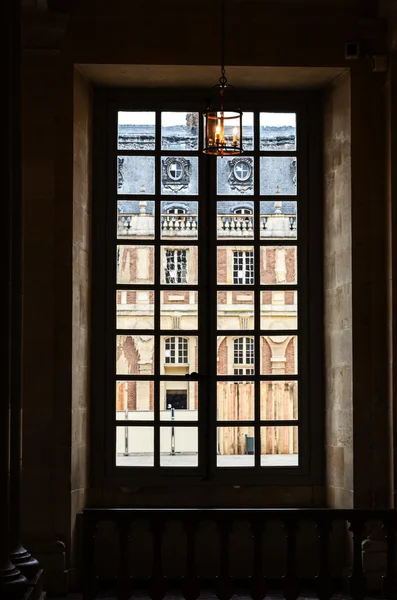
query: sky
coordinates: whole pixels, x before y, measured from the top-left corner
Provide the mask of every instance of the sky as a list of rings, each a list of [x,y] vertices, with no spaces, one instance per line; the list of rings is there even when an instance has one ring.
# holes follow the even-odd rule
[[[119,117],[119,124],[155,124],[155,112],[123,112],[121,111],[118,113]],[[295,126],[295,113],[261,113],[260,123],[263,127],[267,125],[274,126],[279,126],[286,125]],[[166,126],[179,125],[177,124],[184,125],[186,112],[165,112],[163,115],[164,123]],[[252,125],[252,113],[243,113],[243,125]]]

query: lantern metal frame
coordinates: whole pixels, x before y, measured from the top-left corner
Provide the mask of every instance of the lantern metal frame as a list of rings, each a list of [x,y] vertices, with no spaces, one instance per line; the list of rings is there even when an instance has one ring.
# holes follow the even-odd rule
[[[231,156],[243,154],[242,127],[242,112],[233,99],[229,100],[229,98],[234,89],[227,81],[225,73],[225,68],[224,49],[225,45],[224,22],[224,0],[221,0],[221,76],[218,84],[212,88],[218,90],[219,99],[208,106],[207,111],[202,114],[205,120],[204,135],[204,144],[203,153],[215,156]],[[231,132],[226,132],[226,128],[228,124],[233,128]]]

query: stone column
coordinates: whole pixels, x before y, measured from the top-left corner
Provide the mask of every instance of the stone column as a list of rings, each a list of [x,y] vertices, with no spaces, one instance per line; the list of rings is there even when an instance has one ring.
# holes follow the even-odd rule
[[[16,28],[19,17],[19,3],[12,0],[7,0],[5,8],[6,16],[4,22],[7,27],[6,35],[8,40],[7,49],[8,55],[6,60],[7,70],[7,107],[8,113],[5,117],[4,124],[7,129],[7,140],[8,148],[6,154],[5,176],[3,182],[3,230],[0,238],[2,242],[2,254],[4,258],[1,271],[3,295],[5,300],[2,313],[3,323],[3,332],[1,337],[2,355],[5,366],[1,380],[2,384],[0,399],[0,547],[0,597],[5,599],[12,598],[22,598],[27,589],[27,582],[20,572],[10,560],[10,425],[11,403],[11,310],[12,302],[11,291],[12,259],[11,242],[12,205],[13,198],[12,173],[15,158],[13,142],[14,136],[14,128],[15,74],[14,69],[15,51],[20,41],[16,33],[19,29],[19,22]]]
[[[12,15],[12,26],[13,50],[11,60],[11,84],[12,106],[10,118],[12,133],[10,138],[11,152],[10,176],[11,180],[11,336],[11,403],[10,426],[10,537],[11,558],[12,562],[28,580],[32,581],[39,571],[39,564],[20,543],[21,523],[21,477],[22,455],[22,345],[22,240],[23,236],[22,232],[21,147],[21,13],[20,0],[15,0],[13,4]]]
[[[20,543],[21,525],[21,489],[22,437],[22,292],[22,237],[21,142],[21,7],[20,0],[10,0],[12,5],[11,21],[10,94],[12,99],[9,118],[11,134],[9,138],[10,152],[9,176],[10,180],[10,223],[11,227],[10,246],[11,250],[10,305],[10,394],[11,410],[9,414],[9,446],[10,450],[9,461],[10,470],[9,489],[10,506],[9,519],[10,526],[9,539],[12,563],[26,579],[25,583],[30,587],[35,586],[41,592],[41,580],[38,576],[39,564]]]

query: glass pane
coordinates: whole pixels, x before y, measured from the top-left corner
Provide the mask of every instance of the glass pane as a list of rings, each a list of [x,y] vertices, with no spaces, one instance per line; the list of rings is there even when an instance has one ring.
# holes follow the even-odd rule
[[[254,284],[254,246],[229,246],[225,247],[219,246],[217,249],[217,284],[242,285],[250,285]]]
[[[273,201],[260,201],[260,224],[261,238],[286,239],[296,239],[297,235],[297,203],[294,201],[271,200]]]
[[[152,467],[154,464],[154,429],[151,427],[122,427],[117,427],[116,434],[116,466],[133,467]]]
[[[255,463],[254,428],[241,426],[239,427],[217,427],[217,467],[253,467]]]
[[[198,150],[198,124],[199,114],[196,112],[188,112],[162,112],[161,131],[162,140],[161,144],[162,150]]]
[[[179,200],[161,201],[161,239],[168,239],[173,238],[178,239],[197,239],[198,235],[198,203],[183,201]]]
[[[217,157],[217,195],[253,195],[254,191],[254,162],[253,157],[243,157],[239,156],[234,158]]]
[[[183,247],[161,246],[161,283],[173,285],[178,284],[192,284],[194,285],[198,283],[198,251],[197,246]]]
[[[194,427],[160,427],[160,466],[167,467],[198,467],[198,428]]]
[[[297,161],[296,157],[260,157],[260,195],[297,195]]]
[[[118,335],[116,338],[116,373],[126,375],[150,375],[154,373],[154,336],[126,335]]]
[[[194,195],[198,194],[198,157],[183,157],[179,156],[175,157],[170,156],[161,158],[161,164],[162,168],[161,177],[161,194]]]
[[[172,375],[183,375],[195,372],[198,372],[198,340],[197,336],[164,336],[160,338],[160,352],[161,374]]]
[[[116,327],[119,329],[154,329],[154,291],[144,290],[118,290],[116,293]]]
[[[130,112],[118,111],[118,149],[127,150],[155,150],[155,112]]]
[[[254,237],[254,202],[245,200],[247,201],[223,201],[217,202],[217,235],[218,239],[234,239],[239,240]]]
[[[198,421],[198,381],[167,381],[160,381],[160,419],[167,421]]]
[[[261,409],[261,420],[294,420],[298,419],[298,381],[266,381],[260,383]]]
[[[116,420],[135,420],[139,421],[146,420],[154,420],[154,381],[143,381],[116,381]]]
[[[136,238],[147,239],[154,239],[155,233],[155,223],[154,219],[155,209],[155,202],[146,200],[142,199],[136,201],[124,200],[117,202],[117,237],[124,239]]]
[[[261,427],[261,466],[271,467],[286,466],[298,466],[299,462],[298,449],[298,426],[281,426],[279,427]]]
[[[243,150],[249,151],[254,149],[254,116],[252,112],[243,112],[242,118],[243,142]]]
[[[270,290],[272,291],[261,291],[261,329],[281,330],[297,329],[298,325],[297,312],[297,291],[293,290],[289,291]]]
[[[282,285],[289,284],[297,284],[297,251],[296,246],[261,246],[261,263],[260,267],[261,273],[261,284],[265,284],[269,285],[278,284]]]
[[[217,382],[217,419],[220,421],[235,421],[254,420],[255,399],[254,392],[254,384],[247,381],[239,382]]]
[[[249,291],[228,291],[217,292],[217,326],[218,330],[245,330],[254,328],[254,293]]]
[[[117,283],[124,284],[154,284],[154,246],[139,245],[135,246],[129,245],[121,245],[117,247]]]
[[[295,375],[298,371],[298,349],[297,336],[270,336],[261,336],[261,375]]]
[[[291,151],[296,150],[296,113],[260,113],[260,150],[273,151]]]
[[[254,337],[243,336],[239,337],[229,336],[218,336],[217,349],[217,369],[218,375],[224,375],[249,376],[254,375],[255,360]]]
[[[187,330],[198,329],[198,306],[197,301],[199,292],[193,291],[173,290],[161,291],[161,312],[160,323],[161,329],[176,330]]]
[[[155,158],[150,156],[117,156],[117,190],[119,194],[155,194]]]

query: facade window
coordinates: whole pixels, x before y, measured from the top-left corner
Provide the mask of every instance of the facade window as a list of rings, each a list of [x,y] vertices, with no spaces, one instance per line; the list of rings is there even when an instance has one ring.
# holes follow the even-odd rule
[[[234,210],[234,214],[243,215],[252,215],[252,210],[247,208],[237,208]]]
[[[172,214],[177,215],[186,214],[186,210],[182,208],[181,208],[172,207],[167,209],[167,214]]]
[[[254,284],[254,253],[251,251],[233,251],[233,284]]]
[[[188,339],[180,337],[172,337],[166,339],[165,344],[165,363],[170,364],[188,364]]]
[[[171,250],[167,249],[165,252],[166,259],[165,274],[165,280],[167,284],[178,283],[178,284],[187,282],[187,250],[181,250],[173,249]]]
[[[233,375],[243,375],[250,376],[254,375],[254,368],[251,366],[247,367],[246,365],[254,365],[254,339],[246,337],[235,338],[233,350],[234,364]],[[236,381],[235,383],[247,383],[245,382],[240,382]],[[240,365],[237,368],[236,365]]]
[[[205,96],[133,91],[97,90],[94,128],[97,133],[94,166],[96,200],[93,210],[93,369],[93,418],[97,423],[92,441],[95,469],[104,469],[103,478],[127,486],[132,478],[154,485],[160,480],[166,484],[177,475],[192,481],[269,482],[273,485],[317,485],[323,474],[318,435],[311,435],[310,427],[321,421],[321,324],[321,237],[315,229],[321,221],[321,189],[317,189],[319,151],[314,142],[321,126],[318,94],[283,96],[282,104],[274,103],[274,98],[258,92],[244,116],[244,155],[215,159],[202,154]],[[281,129],[289,145],[279,143]],[[295,227],[291,230],[290,217],[295,217]],[[314,168],[313,183],[307,179]]]

